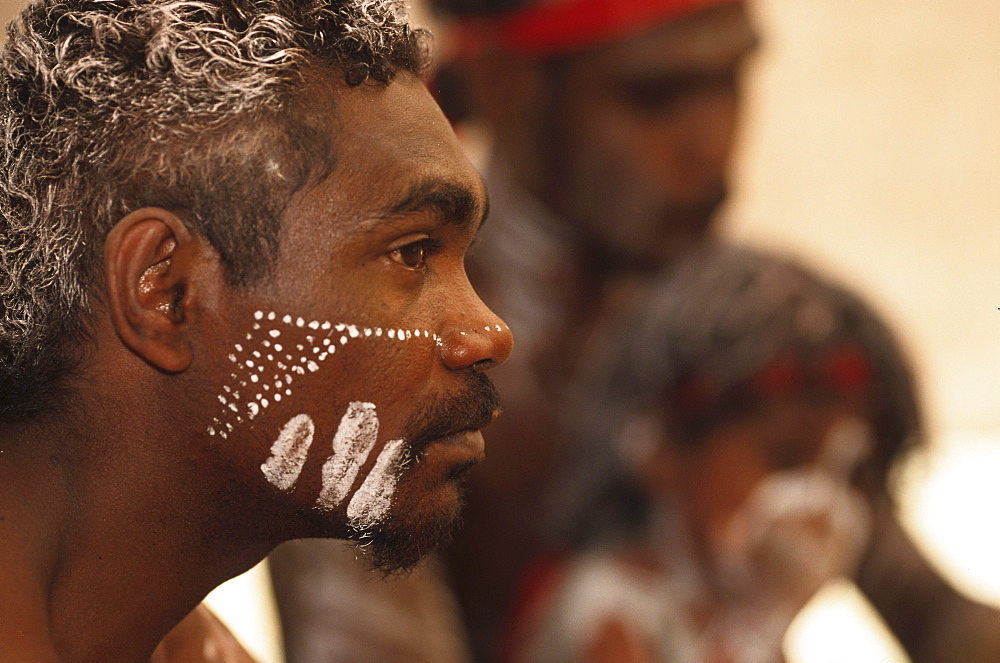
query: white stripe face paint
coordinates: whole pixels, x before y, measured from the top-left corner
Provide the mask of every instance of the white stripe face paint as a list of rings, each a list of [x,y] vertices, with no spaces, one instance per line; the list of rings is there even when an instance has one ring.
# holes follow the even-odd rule
[[[350,525],[358,529],[364,529],[370,527],[383,519],[389,509],[401,469],[406,448],[406,440],[398,439],[387,443],[378,457],[374,466],[348,504],[347,513]]]
[[[305,463],[314,435],[314,423],[307,414],[298,414],[285,424],[271,448],[271,456],[260,468],[269,482],[282,491],[288,491],[293,488]]]
[[[331,510],[341,503],[350,490],[361,467],[367,459],[376,443],[379,427],[375,404],[363,402],[351,402],[340,422],[333,443],[333,453],[324,464],[322,470],[322,489],[317,502],[318,507],[325,510]]]

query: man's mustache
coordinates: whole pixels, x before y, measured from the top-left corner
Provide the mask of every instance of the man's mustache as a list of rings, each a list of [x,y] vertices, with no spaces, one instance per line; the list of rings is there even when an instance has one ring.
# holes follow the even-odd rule
[[[410,417],[405,428],[410,445],[411,455],[416,456],[435,440],[466,430],[480,430],[492,421],[495,413],[501,409],[499,394],[493,383],[485,373],[471,373],[466,375],[466,385],[459,392],[425,405]]]

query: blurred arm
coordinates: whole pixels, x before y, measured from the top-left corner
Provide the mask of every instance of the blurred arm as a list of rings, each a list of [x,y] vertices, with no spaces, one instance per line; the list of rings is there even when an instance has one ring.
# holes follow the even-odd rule
[[[880,613],[914,663],[952,663],[956,661],[1000,661],[1000,611],[967,598],[950,585],[928,562],[901,526],[887,498],[877,510],[872,539],[861,564],[856,581],[859,587]]]

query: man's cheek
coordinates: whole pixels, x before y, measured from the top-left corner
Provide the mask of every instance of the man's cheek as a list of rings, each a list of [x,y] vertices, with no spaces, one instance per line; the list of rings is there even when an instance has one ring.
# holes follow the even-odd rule
[[[312,452],[315,456],[325,452],[312,449],[314,444],[331,445],[319,472],[320,489],[314,507],[329,512],[345,503],[349,524],[361,530],[382,520],[390,506],[398,478],[408,460],[408,445],[403,439],[388,441],[375,458],[371,457],[378,441],[379,421],[375,403],[360,400],[350,402],[342,413],[331,439],[318,441],[313,409],[319,406],[309,392],[321,387],[323,393],[331,393],[331,385],[320,385],[332,356],[360,350],[394,357],[401,351],[392,349],[413,344],[425,345],[429,354],[442,342],[438,336],[427,330],[360,326],[260,311],[254,314],[252,325],[228,355],[231,371],[218,396],[222,407],[206,431],[227,440],[239,427],[257,419],[253,427],[275,427],[269,455],[260,466],[263,478],[281,492],[293,492]],[[365,465],[371,466],[351,496]],[[338,362],[339,370],[345,370],[345,364]],[[353,375],[354,382],[365,376]],[[280,424],[272,424],[278,415]]]
[[[359,471],[377,442],[379,423],[375,405],[367,402],[351,402],[340,422],[333,440],[333,453],[322,466],[322,488],[316,505],[325,510],[332,510],[342,502],[352,487]]]
[[[396,439],[388,442],[379,455],[374,466],[348,504],[347,514],[350,525],[360,531],[369,528],[382,520],[388,512],[391,505],[397,482],[406,464],[406,440]]]
[[[375,405],[367,402],[351,402],[343,416],[334,435],[331,454],[323,464],[321,474],[321,490],[315,505],[319,510],[332,511],[342,504],[349,494],[377,442],[379,423]],[[390,507],[398,478],[406,463],[407,445],[405,439],[390,440],[377,456],[372,467],[348,503],[346,511],[350,525],[358,529],[365,529],[379,522],[385,515]],[[271,448],[271,456],[260,466],[265,478],[278,489],[287,492],[293,489],[304,466],[315,435],[315,427],[311,418],[306,414],[298,414],[284,425]]]
[[[307,321],[301,317],[284,316],[258,311],[251,328],[240,342],[234,344],[228,356],[230,367],[229,379],[223,385],[218,399],[224,407],[208,428],[207,433],[226,439],[239,426],[253,420],[269,407],[292,396],[299,380],[308,374],[318,372],[320,368],[337,350],[336,328],[331,322]]]
[[[266,479],[279,490],[287,492],[293,489],[305,464],[315,433],[315,426],[308,414],[299,414],[290,419],[282,428],[271,448],[271,457],[260,467]]]

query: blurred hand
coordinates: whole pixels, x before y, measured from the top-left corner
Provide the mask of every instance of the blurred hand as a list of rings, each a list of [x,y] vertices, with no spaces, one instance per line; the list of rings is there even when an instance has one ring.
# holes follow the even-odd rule
[[[867,499],[849,482],[853,469],[867,454],[867,445],[856,442],[865,430],[852,428],[833,430],[817,463],[792,470],[773,473],[759,483],[730,523],[714,552],[717,583],[725,598],[725,616],[721,618],[723,636],[736,660],[748,663],[777,660],[785,631],[794,617],[827,581],[855,573],[870,536],[872,513]]]

